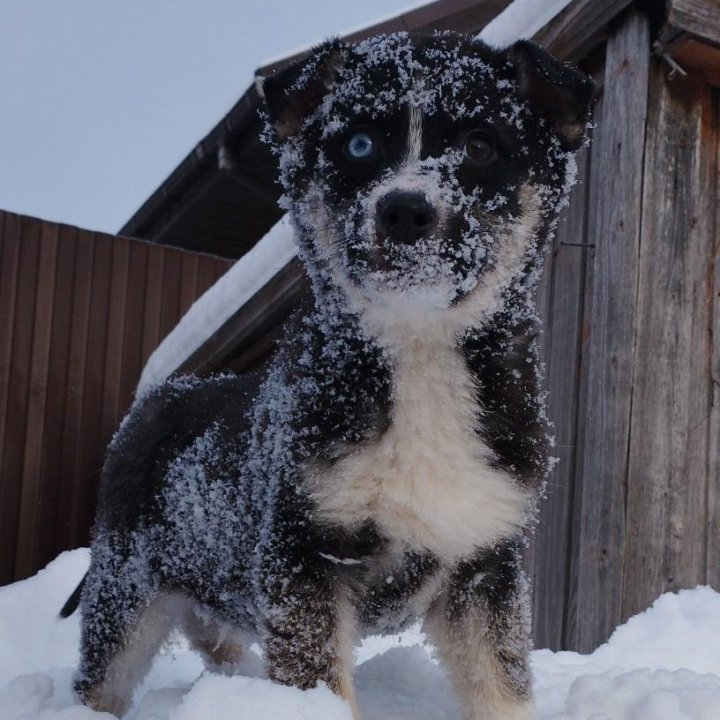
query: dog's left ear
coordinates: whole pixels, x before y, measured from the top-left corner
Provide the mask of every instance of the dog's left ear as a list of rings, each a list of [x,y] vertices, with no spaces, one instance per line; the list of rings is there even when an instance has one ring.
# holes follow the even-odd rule
[[[299,131],[305,119],[315,110],[334,84],[337,71],[347,58],[348,47],[338,39],[332,39],[315,48],[309,57],[292,64],[273,75],[256,77],[256,88],[265,102],[266,109],[277,138],[281,141],[286,139]]]
[[[577,150],[585,140],[585,132],[591,111],[591,104],[594,88],[594,80],[572,66],[557,59],[532,41],[522,40],[517,42],[508,51],[516,65],[517,79],[520,96],[531,104],[539,115],[547,120],[560,139],[564,150]]]

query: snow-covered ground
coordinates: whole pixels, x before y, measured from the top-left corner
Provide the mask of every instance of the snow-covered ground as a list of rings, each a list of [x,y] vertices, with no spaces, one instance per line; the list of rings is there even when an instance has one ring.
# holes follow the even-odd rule
[[[720,594],[702,586],[694,590],[664,595],[648,610],[632,619],[617,630],[609,642],[591,655],[537,651],[533,654],[539,720],[720,720]],[[89,558],[86,549],[62,554],[36,577],[0,589],[0,720],[90,720],[111,715],[95,713],[75,702],[71,690],[71,678],[77,659],[78,615],[64,621],[57,618],[59,609],[84,572]],[[263,678],[258,658],[247,663],[246,676],[226,677],[204,672],[200,660],[179,639],[157,659],[150,675],[138,690],[129,718],[140,720],[350,720],[349,708],[324,687],[305,692],[274,684]],[[457,720],[459,716],[448,681],[417,628],[397,637],[367,639],[357,650],[357,682],[360,706],[364,720]]]

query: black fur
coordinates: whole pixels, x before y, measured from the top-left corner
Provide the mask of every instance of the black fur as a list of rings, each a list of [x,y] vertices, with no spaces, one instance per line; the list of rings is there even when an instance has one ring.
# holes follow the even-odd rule
[[[527,42],[501,52],[453,33],[414,38],[399,34],[354,47],[335,40],[317,49],[310,59],[264,82],[269,126],[280,156],[286,195],[315,291],[314,300],[294,315],[266,377],[175,378],[138,399],[109,448],[100,491],[90,571],[61,612],[68,615],[82,589],[82,659],[75,687],[87,703],[121,713],[130,701],[111,681],[133,638],[167,597],[183,599],[169,624],[193,627],[184,614],[198,613],[210,624],[261,637],[271,678],[305,688],[323,681],[348,696],[340,658],[348,613],[364,632],[394,631],[427,612],[460,691],[472,695],[483,685],[473,673],[474,637],[485,637],[485,651],[502,670],[486,691],[500,703],[525,703],[528,699],[526,585],[519,563],[520,527],[451,559],[435,548],[399,535],[369,511],[346,522],[328,520],[309,481],[319,482],[327,492],[340,491],[343,463],[376,447],[394,427],[399,356],[412,350],[396,346],[365,317],[373,297],[405,297],[435,283],[443,288],[446,306],[427,308],[427,321],[437,336],[500,264],[507,244],[528,224],[526,244],[509,257],[521,267],[499,283],[478,315],[453,334],[449,349],[474,389],[472,447],[489,454],[488,467],[533,505],[547,470],[547,434],[540,388],[531,297],[544,245],[567,189],[568,148],[576,147],[589,113],[588,79]],[[369,231],[378,209],[368,204],[408,161],[415,163],[412,177],[436,182],[437,222],[426,235],[405,233],[413,242],[392,242],[387,233]],[[411,101],[423,105],[422,150],[412,161],[406,160]],[[367,157],[353,157],[348,142],[360,131],[373,147]],[[151,657],[134,658],[130,685],[141,677]],[[415,344],[427,341],[422,325],[411,338]],[[379,322],[391,326],[397,319],[388,312]],[[527,210],[529,188],[538,211]],[[468,156],[469,137],[480,143]]]

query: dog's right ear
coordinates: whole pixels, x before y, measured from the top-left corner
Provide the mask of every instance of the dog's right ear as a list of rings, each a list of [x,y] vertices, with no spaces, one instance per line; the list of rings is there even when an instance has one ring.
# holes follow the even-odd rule
[[[256,87],[263,100],[277,139],[281,141],[299,132],[305,119],[315,110],[334,84],[338,69],[342,66],[348,56],[348,47],[338,39],[332,39],[315,48],[310,56],[287,67],[272,75],[256,77]]]
[[[516,65],[518,88],[521,97],[529,101],[536,111],[549,122],[566,150],[577,150],[584,142],[586,129],[591,113],[594,84],[592,78],[572,66],[557,59],[541,47],[530,41],[520,39],[508,50]]]

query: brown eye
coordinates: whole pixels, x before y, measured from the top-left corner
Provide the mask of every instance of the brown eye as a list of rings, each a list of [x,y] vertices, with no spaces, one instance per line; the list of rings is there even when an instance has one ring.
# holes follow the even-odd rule
[[[497,152],[494,141],[487,133],[480,131],[473,131],[466,137],[464,149],[465,157],[473,163],[477,165],[486,166],[494,162],[497,158]]]

